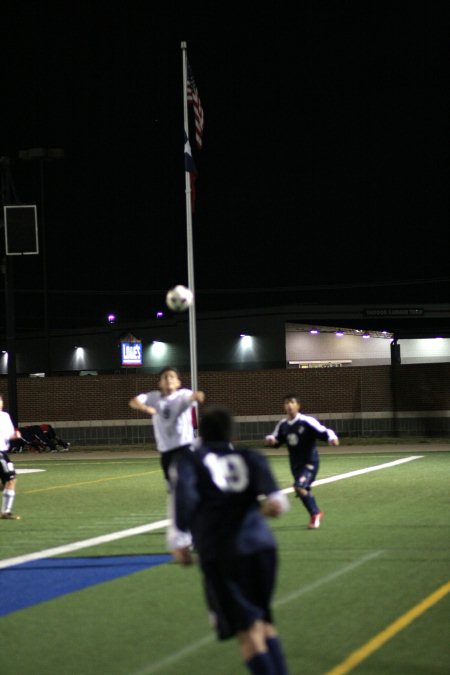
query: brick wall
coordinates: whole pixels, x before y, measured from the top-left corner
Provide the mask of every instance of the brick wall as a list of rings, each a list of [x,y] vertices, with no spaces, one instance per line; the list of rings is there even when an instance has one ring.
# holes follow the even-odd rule
[[[208,403],[220,403],[228,406],[238,416],[280,415],[282,411],[282,397],[291,391],[301,397],[304,411],[319,415],[323,413],[366,413],[413,411],[450,411],[450,363],[431,364],[318,369],[200,372],[198,376],[199,387],[205,391]],[[143,417],[128,407],[129,399],[141,392],[156,388],[158,378],[153,374],[128,373],[88,376],[58,376],[42,378],[17,378],[17,397],[20,424],[39,421],[131,420]],[[0,390],[4,396],[7,410],[7,378],[3,375],[0,379]],[[183,385],[190,386],[189,374],[182,373]]]

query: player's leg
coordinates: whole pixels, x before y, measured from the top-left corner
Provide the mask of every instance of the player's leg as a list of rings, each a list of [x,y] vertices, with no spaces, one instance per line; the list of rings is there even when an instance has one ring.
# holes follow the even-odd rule
[[[310,515],[310,522],[308,526],[311,529],[318,528],[323,514],[318,506],[315,498],[311,493],[311,487],[316,477],[318,470],[318,462],[305,465],[295,477],[294,488],[296,493],[302,502],[304,506]]]
[[[281,642],[273,622],[271,607],[271,601],[275,586],[277,567],[277,554],[274,549],[258,552],[249,559],[241,569],[240,574],[239,586],[246,600],[258,608],[262,614],[262,621],[256,621],[245,634],[238,634],[241,646],[241,653],[246,664],[252,672],[267,672],[263,670],[251,670],[250,665],[265,667],[265,663],[269,661],[265,656],[261,658],[261,654],[268,654],[271,664],[272,670],[266,671],[281,675],[288,675],[288,670]],[[244,658],[244,649],[252,655]],[[262,630],[263,645],[261,645],[261,628]]]
[[[210,619],[219,640],[225,640],[236,637],[241,657],[248,670],[256,675],[277,675],[270,657],[265,640],[265,623],[264,612],[250,600],[247,586],[250,585],[251,592],[254,584],[248,573],[253,568],[244,560],[235,558],[226,560],[218,559],[205,561],[199,558],[203,576],[203,586]],[[214,671],[212,664],[210,670]]]
[[[174,469],[179,458],[185,453],[190,451],[190,446],[183,446],[170,451],[161,453],[161,464],[167,484],[168,498],[167,511],[170,522],[166,532],[166,542],[168,550],[172,550],[180,548],[188,548],[192,546],[192,535],[187,532],[183,532],[176,527],[174,516],[174,508],[172,495],[170,474]]]
[[[192,547],[192,536],[190,532],[185,532],[178,529],[175,524],[174,512],[173,495],[169,489],[167,497],[167,510],[168,518],[170,521],[166,531],[166,544],[169,551],[173,551],[175,549],[187,549]]]
[[[247,630],[238,632],[237,637],[239,645],[241,657],[248,670],[255,675],[278,675],[279,671],[275,669],[275,666],[266,642],[266,636],[265,625],[263,621],[259,620],[252,624]]]
[[[284,653],[278,633],[272,623],[265,623],[264,626],[266,644],[276,670],[277,675],[288,675],[288,671]]]
[[[14,477],[13,479],[7,480],[3,485],[1,516],[2,519],[11,519],[18,520],[20,516],[15,516],[12,511],[16,493],[15,489],[16,481]]]
[[[19,517],[12,514],[12,509],[15,498],[16,473],[15,468],[8,455],[7,452],[2,451],[0,454],[0,482],[2,485],[2,489],[3,493],[2,498],[1,519],[19,519]]]
[[[288,675],[288,670],[282,644],[280,638],[273,622],[271,603],[275,587],[277,570],[277,552],[274,550],[261,552],[258,556],[258,573],[259,579],[258,583],[260,595],[259,603],[263,607],[264,613],[264,625],[265,641],[277,675]]]

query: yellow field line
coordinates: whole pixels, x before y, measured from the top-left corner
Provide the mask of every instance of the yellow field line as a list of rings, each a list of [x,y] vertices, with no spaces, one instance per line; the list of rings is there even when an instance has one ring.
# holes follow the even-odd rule
[[[352,670],[393,637],[447,595],[450,591],[450,581],[443,585],[417,605],[404,614],[360,648],[349,655],[345,660],[324,675],[344,675]]]
[[[122,475],[115,477],[104,478],[95,480],[62,485],[53,486],[29,490],[22,491],[23,494],[29,494],[48,491],[62,489],[77,487],[96,484],[108,481],[118,480],[122,480],[157,473],[161,473],[160,469],[156,471],[149,471],[127,475]]]

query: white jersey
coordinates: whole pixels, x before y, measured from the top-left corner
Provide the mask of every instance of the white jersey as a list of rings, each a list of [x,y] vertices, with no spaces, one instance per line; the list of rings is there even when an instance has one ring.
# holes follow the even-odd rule
[[[193,443],[194,439],[194,433],[192,419],[192,408],[193,402],[191,398],[193,392],[191,390],[182,388],[166,396],[159,391],[152,391],[147,393],[141,394],[137,397],[140,402],[155,408],[157,412],[153,416],[153,423],[157,447],[159,451],[163,453],[181,446]]]
[[[9,413],[2,411],[0,413],[0,451],[7,451],[9,447],[9,441],[14,434],[15,433],[15,429],[11,420]]]

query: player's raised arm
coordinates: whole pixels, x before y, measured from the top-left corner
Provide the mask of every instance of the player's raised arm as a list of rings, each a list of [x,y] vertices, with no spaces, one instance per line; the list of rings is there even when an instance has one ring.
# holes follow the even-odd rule
[[[205,399],[205,393],[202,391],[193,391],[191,395],[190,399],[192,402],[196,401],[200,403],[203,403]]]
[[[129,400],[129,406],[132,408],[140,411],[153,416],[156,412],[156,408],[149,406],[145,403],[146,397],[145,395],[139,395]]]

